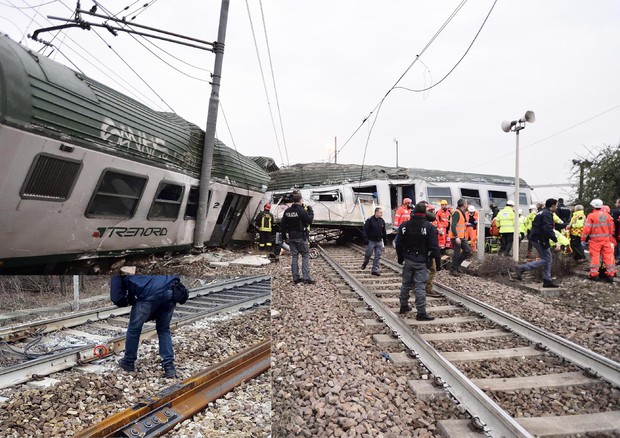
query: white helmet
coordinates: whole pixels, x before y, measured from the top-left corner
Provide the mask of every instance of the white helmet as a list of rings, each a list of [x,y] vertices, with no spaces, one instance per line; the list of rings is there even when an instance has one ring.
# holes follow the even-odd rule
[[[600,199],[593,199],[590,204],[590,205],[596,209],[598,209],[602,208],[603,204],[603,201]]]
[[[524,212],[523,211],[522,209],[519,209],[518,212],[520,215]]]
[[[475,207],[473,205],[469,205],[468,207],[468,211],[471,213],[475,212]]]
[[[534,204],[531,204],[529,207],[530,210],[536,210],[537,208],[538,207]]]
[[[506,205],[510,206],[514,206],[515,204],[513,200],[508,200],[506,203]]]

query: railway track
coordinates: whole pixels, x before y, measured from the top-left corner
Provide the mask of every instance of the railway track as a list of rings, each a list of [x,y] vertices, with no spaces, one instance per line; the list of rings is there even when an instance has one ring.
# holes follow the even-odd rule
[[[71,315],[0,329],[0,351],[5,359],[10,358],[9,365],[0,369],[0,388],[5,388],[79,365],[94,361],[123,350],[130,308],[108,307]],[[257,276],[230,280],[208,285],[191,290],[188,301],[183,305],[177,305],[171,324],[171,330],[220,313],[242,310],[269,302],[271,289],[271,276]],[[157,335],[154,323],[146,323],[142,332],[141,340],[152,338]]]
[[[602,394],[617,393],[620,382],[620,364],[504,312],[435,282],[434,289],[444,298],[427,298],[427,310],[437,318],[432,322],[420,322],[408,315],[398,316],[401,266],[382,259],[383,269],[382,277],[372,277],[369,271],[360,270],[360,249],[337,247],[327,250],[321,248],[321,255],[337,273],[340,282],[344,280],[357,296],[350,299],[357,314],[364,318],[364,325],[380,332],[373,336],[376,342],[388,349],[389,359],[395,363],[422,363],[434,377],[429,381],[416,381],[409,383],[420,398],[451,396],[461,409],[471,414],[471,420],[441,420],[437,426],[448,436],[463,436],[471,432],[472,427],[483,436],[561,436],[599,433],[615,436],[620,430],[620,404],[617,396],[598,402]],[[592,401],[575,408],[574,399]],[[542,398],[554,400],[553,404],[543,403]]]
[[[208,403],[224,395],[238,385],[261,374],[270,367],[270,340],[264,340],[189,378],[180,383],[164,389],[156,395],[138,403],[132,407],[116,414],[77,434],[76,437],[108,437],[125,436],[154,437],[159,436],[206,408]]]

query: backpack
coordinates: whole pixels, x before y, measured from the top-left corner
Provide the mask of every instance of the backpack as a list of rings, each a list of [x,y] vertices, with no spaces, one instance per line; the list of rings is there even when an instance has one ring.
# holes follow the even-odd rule
[[[189,296],[189,291],[180,281],[174,283],[172,287],[173,296],[173,300],[179,304],[184,304],[187,300]]]

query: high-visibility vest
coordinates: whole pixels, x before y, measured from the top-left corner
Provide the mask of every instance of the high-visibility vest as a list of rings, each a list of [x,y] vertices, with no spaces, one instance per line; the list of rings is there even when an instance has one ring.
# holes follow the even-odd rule
[[[514,233],[514,221],[515,213],[513,207],[507,206],[500,211],[496,217],[497,224],[499,228],[500,234],[509,233]]]
[[[272,230],[272,224],[273,218],[271,214],[266,212],[262,212],[258,222],[258,231],[261,232],[271,232]]]
[[[449,237],[452,238],[456,238],[457,236],[460,238],[464,238],[465,234],[466,222],[464,214],[461,210],[457,209],[453,214],[456,214],[457,210],[458,211],[459,215],[458,221],[456,227],[456,237],[453,231],[452,226],[449,232]]]
[[[570,222],[570,234],[573,236],[581,236],[585,223],[585,218],[586,220],[585,213],[581,210],[579,210],[574,212]]]
[[[519,216],[519,233],[521,234],[525,234],[526,232],[527,226],[526,224],[527,218],[523,216]]]
[[[592,239],[601,240],[607,239],[608,240],[612,237],[614,230],[613,218],[607,213],[599,209],[593,211],[588,215],[580,239],[585,240],[588,236]]]
[[[403,205],[399,206],[401,207],[398,207],[395,213],[393,221],[393,227],[394,229],[398,229],[401,224],[409,220],[411,211],[410,209]]]

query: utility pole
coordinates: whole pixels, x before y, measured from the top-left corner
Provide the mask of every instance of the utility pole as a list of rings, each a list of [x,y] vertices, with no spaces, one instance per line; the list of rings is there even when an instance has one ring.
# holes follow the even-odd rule
[[[334,137],[334,163],[337,164],[337,137]]]
[[[206,218],[208,207],[208,197],[213,159],[214,144],[219,102],[219,92],[223,61],[224,50],[229,4],[229,0],[222,0],[217,41],[214,46],[215,55],[214,70],[212,78],[212,89],[209,103],[207,123],[205,135],[202,166],[201,171],[198,206],[194,238],[194,248],[203,250],[206,231]]]
[[[394,143],[395,141],[396,149],[396,167],[400,166],[398,164],[398,140],[395,138],[393,138]]]

